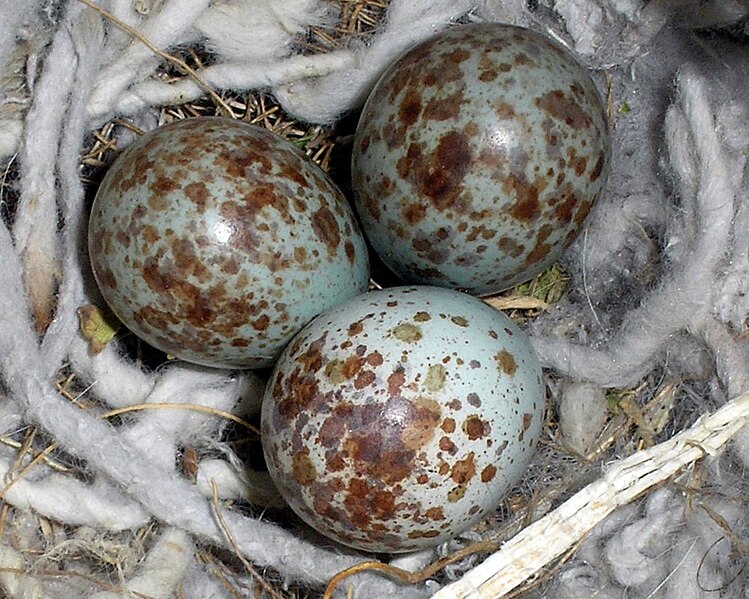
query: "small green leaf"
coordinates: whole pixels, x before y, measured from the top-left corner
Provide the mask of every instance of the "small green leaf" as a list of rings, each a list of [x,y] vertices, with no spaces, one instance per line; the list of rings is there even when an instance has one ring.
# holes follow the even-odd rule
[[[115,335],[120,326],[119,322],[110,314],[105,315],[97,306],[91,305],[85,305],[78,308],[77,313],[79,320],[81,333],[89,343],[90,351],[95,355],[101,352]]]

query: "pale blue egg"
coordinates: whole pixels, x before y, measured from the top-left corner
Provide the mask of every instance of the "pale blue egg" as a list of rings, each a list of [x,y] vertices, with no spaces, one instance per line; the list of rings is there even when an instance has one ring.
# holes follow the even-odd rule
[[[468,294],[443,288],[422,286],[395,288],[363,294],[319,316],[296,336],[281,356],[268,383],[262,406],[262,440],[268,468],[284,498],[299,516],[318,531],[346,545],[373,552],[405,552],[441,543],[469,528],[497,507],[502,497],[523,474],[532,456],[543,422],[545,395],[540,364],[525,334],[503,314]]]
[[[196,118],[178,121],[145,134],[122,153],[108,171],[95,198],[89,224],[89,249],[93,270],[105,300],[124,324],[148,343],[179,358],[207,366],[247,368],[271,365],[287,342],[317,314],[366,290],[370,276],[366,245],[347,200],[320,169],[290,143],[261,128],[224,118]]]
[[[366,102],[357,129],[352,161],[355,202],[365,234],[384,263],[407,282],[424,283],[464,289],[477,294],[495,293],[529,279],[550,266],[576,237],[593,205],[604,189],[610,152],[610,145],[605,106],[588,72],[561,45],[527,29],[497,23],[455,26],[407,52],[384,73]]]

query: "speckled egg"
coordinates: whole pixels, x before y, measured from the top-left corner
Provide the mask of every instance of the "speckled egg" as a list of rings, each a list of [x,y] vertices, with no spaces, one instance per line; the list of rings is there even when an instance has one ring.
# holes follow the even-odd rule
[[[588,73],[560,45],[530,30],[494,23],[456,26],[410,50],[384,73],[369,97],[360,118],[353,155],[353,183],[356,204],[365,234],[382,260],[403,280],[464,289],[476,294],[491,294],[529,279],[552,264],[574,239],[604,185],[610,147],[606,113],[598,92]]]
[[[349,204],[321,170],[290,143],[259,127],[224,118],[196,118],[177,121],[145,134],[123,152],[107,172],[94,201],[89,224],[89,250],[93,270],[105,300],[126,326],[153,346],[186,361],[215,367],[248,368],[270,365],[290,339],[317,314],[366,290],[369,279],[367,249]]]
[[[435,287],[419,286],[395,288],[363,294],[314,319],[285,349],[266,388],[262,410],[262,439],[267,466],[281,493],[294,511],[314,529],[346,545],[371,552],[405,552],[440,543],[467,529],[498,505],[501,497],[522,475],[533,453],[543,420],[544,390],[540,365],[524,333],[506,316],[466,293]]]

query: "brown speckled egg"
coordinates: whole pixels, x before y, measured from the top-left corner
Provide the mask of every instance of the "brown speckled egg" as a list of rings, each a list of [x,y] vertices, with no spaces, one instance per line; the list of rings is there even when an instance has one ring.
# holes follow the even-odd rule
[[[540,366],[526,336],[507,317],[470,295],[449,289],[422,286],[396,288],[363,294],[314,319],[284,350],[265,390],[261,422],[263,447],[268,468],[284,498],[299,516],[318,531],[346,545],[372,552],[405,552],[440,543],[467,529],[498,505],[503,494],[519,479],[531,458],[543,420],[544,390]]]
[[[500,291],[533,277],[553,263],[574,239],[604,185],[610,147],[605,107],[589,74],[560,45],[530,30],[493,23],[455,26],[410,50],[384,73],[366,102],[357,130],[353,156],[353,183],[356,204],[365,234],[382,260],[404,280],[463,289],[479,295]]]
[[[365,244],[349,204],[322,171],[291,144],[259,127],[223,118],[197,118],[178,121],[147,133],[122,152],[107,173],[95,198],[89,224],[89,250],[93,270],[104,298],[125,325],[150,344],[183,360],[210,366],[237,368],[270,366],[286,343],[317,314],[366,290],[369,276]]]

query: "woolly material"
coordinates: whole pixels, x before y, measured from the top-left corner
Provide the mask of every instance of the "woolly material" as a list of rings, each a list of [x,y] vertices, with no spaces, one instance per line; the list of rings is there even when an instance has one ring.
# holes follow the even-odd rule
[[[613,96],[614,154],[608,189],[564,262],[572,278],[566,297],[549,313],[528,324],[533,343],[553,378],[564,377],[555,394],[566,444],[583,453],[602,426],[605,413],[604,387],[626,387],[655,375],[704,379],[694,393],[705,410],[749,389],[749,353],[744,335],[749,305],[749,211],[746,159],[749,146],[749,111],[742,86],[749,74],[745,43],[696,36],[696,28],[712,27],[735,35],[747,21],[749,6],[740,0],[686,3],[675,0],[505,0],[393,0],[377,33],[326,53],[302,54],[299,41],[310,26],[330,25],[336,19],[333,4],[320,0],[226,0],[110,0],[99,4],[162,49],[175,50],[201,43],[216,59],[197,74],[217,90],[270,90],[288,113],[309,122],[332,123],[359,107],[379,74],[405,49],[458,20],[497,20],[529,26],[567,42],[579,59],[595,73],[608,72]],[[279,501],[262,474],[246,473],[231,447],[217,441],[225,425],[217,418],[187,410],[152,410],[126,414],[116,425],[71,404],[52,384],[58,369],[67,363],[103,411],[143,403],[194,403],[246,416],[257,413],[261,384],[255,376],[174,364],[152,372],[124,357],[116,341],[94,357],[77,331],[76,307],[101,301],[92,282],[85,252],[85,191],[79,176],[80,154],[88,133],[115,116],[130,116],[143,128],[156,126],[155,108],[201,98],[206,92],[192,77],[171,81],[155,74],[161,61],[145,46],[76,0],[53,3],[0,1],[0,173],[13,161],[20,173],[14,219],[0,222],[0,363],[4,400],[0,405],[0,433],[9,436],[34,423],[84,466],[87,481],[72,479],[41,465],[7,491],[4,501],[63,523],[106,531],[134,530],[151,519],[162,529],[140,566],[122,574],[121,588],[154,597],[171,597],[179,586],[186,597],[230,597],[195,552],[204,543],[230,547],[213,509],[213,484],[220,500],[241,499],[266,507]],[[704,461],[704,484],[721,492],[698,507],[680,492],[661,488],[640,505],[622,507],[601,524],[544,592],[549,597],[702,597],[705,589],[726,588],[737,597],[748,576],[739,572],[715,515],[740,536],[748,527],[746,512],[729,497],[747,493],[735,473],[734,458],[749,467],[749,431],[737,436],[732,454]],[[301,530],[288,530],[220,503],[221,514],[242,555],[261,568],[272,567],[285,581],[318,586],[362,558]],[[78,580],[66,583],[16,574],[31,565],[15,549],[0,546],[0,586],[9,597],[119,596]],[[436,581],[407,588],[370,574],[352,578],[356,598],[429,596],[437,589]],[[193,485],[176,466],[185,445],[211,449],[215,457],[201,461]],[[414,570],[474,538],[470,533],[439,550],[393,560]],[[24,93],[18,91],[19,49],[29,47]],[[477,558],[448,568],[447,579],[459,577]],[[0,471],[8,473],[13,457],[2,449]],[[30,534],[19,523],[14,534]]]

